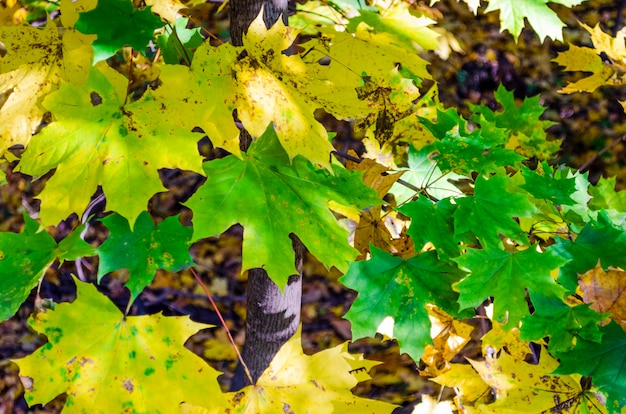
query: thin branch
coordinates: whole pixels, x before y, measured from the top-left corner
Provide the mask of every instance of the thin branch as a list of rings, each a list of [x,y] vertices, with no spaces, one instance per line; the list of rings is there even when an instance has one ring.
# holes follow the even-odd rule
[[[208,298],[217,314],[220,321],[225,330],[230,341],[247,376],[250,384],[254,384],[254,381],[252,380],[252,376],[245,362],[242,357],[238,348],[234,340],[228,327],[210,293],[205,285],[201,280],[193,267],[191,267],[190,270],[192,274],[203,290],[207,298]]]
[[[579,173],[583,173],[587,171],[591,165],[605,153],[609,150],[614,147],[621,142],[626,141],[626,135],[622,135],[614,140],[597,153],[590,159],[583,164],[578,170]]]

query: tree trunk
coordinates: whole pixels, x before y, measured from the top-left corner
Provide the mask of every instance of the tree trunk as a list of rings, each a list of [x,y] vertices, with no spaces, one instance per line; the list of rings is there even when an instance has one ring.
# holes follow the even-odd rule
[[[287,10],[288,0],[230,0],[230,32],[232,44],[236,46],[243,46],[242,39],[248,27],[251,23],[258,15],[263,6],[264,12],[263,18],[267,28],[271,27],[278,19],[282,15],[283,23],[287,24]]]
[[[269,278],[265,270],[257,268],[248,270],[246,332],[246,341],[241,355],[249,369],[253,382],[256,382],[283,344],[294,335],[300,323],[302,279],[301,274],[304,247],[296,236],[291,237],[296,256],[295,263],[298,273],[290,277],[284,292]],[[230,0],[231,13],[230,18],[230,29],[232,43],[237,46],[243,45],[242,38],[251,22],[255,19],[263,6],[265,26],[270,28],[282,14],[283,23],[287,24],[287,0]],[[240,363],[231,384],[231,390],[235,391],[250,383],[245,373]],[[242,131],[241,148],[245,151],[252,140],[246,131]]]

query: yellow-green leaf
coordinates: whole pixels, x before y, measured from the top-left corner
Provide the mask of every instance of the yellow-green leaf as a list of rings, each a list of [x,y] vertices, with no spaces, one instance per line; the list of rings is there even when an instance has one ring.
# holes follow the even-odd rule
[[[189,336],[209,326],[193,322],[187,317],[166,317],[159,315],[125,317],[111,301],[97,291],[93,285],[77,282],[77,298],[72,304],[62,303],[29,319],[29,326],[47,336],[49,342],[30,355],[16,361],[26,387],[26,400],[29,405],[47,403],[61,393],[68,394],[64,413],[114,413],[129,412],[178,413],[180,403],[186,402],[207,407],[227,406],[216,379],[219,373],[183,346]]]

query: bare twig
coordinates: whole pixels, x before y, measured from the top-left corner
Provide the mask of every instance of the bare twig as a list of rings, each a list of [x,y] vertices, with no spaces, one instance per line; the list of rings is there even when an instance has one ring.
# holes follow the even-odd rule
[[[578,170],[579,173],[583,173],[587,171],[591,165],[605,153],[609,150],[625,140],[626,140],[626,135],[622,135],[614,140],[597,153],[590,159],[583,164]]]
[[[219,310],[210,293],[205,285],[201,280],[193,267],[191,267],[190,270],[192,274],[203,290],[207,298],[208,298],[217,314],[220,321],[225,330],[230,341],[247,376],[250,384],[254,384],[251,374],[237,347],[229,329]]]

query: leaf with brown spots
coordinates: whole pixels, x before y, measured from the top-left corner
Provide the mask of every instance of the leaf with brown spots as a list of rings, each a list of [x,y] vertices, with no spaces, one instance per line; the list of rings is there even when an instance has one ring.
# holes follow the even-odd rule
[[[496,400],[493,404],[485,404],[478,407],[478,412],[490,413],[509,414],[524,412],[529,413],[555,412],[568,413],[590,412],[595,413],[607,412],[605,408],[598,400],[594,393],[583,389],[580,383],[581,375],[550,375],[560,364],[543,348],[538,365],[534,365],[515,358],[504,352],[497,358],[487,358],[483,361],[469,361],[481,377],[494,391]]]
[[[62,37],[54,23],[50,23],[44,29],[25,25],[10,27],[0,27],[0,43],[6,47],[6,53],[0,55],[0,153],[14,145],[26,146],[39,125],[46,111],[41,105],[43,98],[58,88],[61,80],[80,82],[85,80],[91,64],[92,52],[89,43],[93,37],[81,34],[72,29],[67,29]]]
[[[579,276],[579,286],[583,293],[583,299],[585,303],[591,303],[590,308],[600,312],[607,312],[611,313],[612,318],[626,330],[626,272],[620,269],[610,268],[606,273],[599,264],[593,269]]]
[[[149,199],[156,193],[165,190],[158,173],[159,168],[178,168],[202,173],[201,160],[196,143],[202,136],[191,132],[178,123],[174,102],[156,100],[149,92],[134,102],[126,102],[127,79],[106,65],[93,67],[86,85],[80,86],[65,82],[58,91],[47,96],[42,105],[52,111],[55,120],[34,137],[22,157],[18,170],[38,178],[56,167],[56,172],[47,182],[45,188],[38,196],[41,200],[40,216],[44,225],[56,224],[73,212],[81,214],[87,206],[98,187],[102,187],[107,199],[107,208],[125,217],[132,225],[141,212],[146,210]]]
[[[184,342],[197,331],[211,326],[193,322],[187,317],[166,317],[159,315],[124,317],[114,304],[96,290],[93,285],[77,282],[77,298],[72,304],[64,303],[56,305],[55,309],[40,313],[29,319],[29,326],[48,337],[48,343],[29,356],[15,361],[19,367],[21,376],[31,378],[24,397],[29,405],[45,404],[60,394],[67,393],[66,412],[86,412],[93,413],[152,412],[177,413],[182,401],[207,407],[228,406],[217,382],[218,372],[184,347]]]

